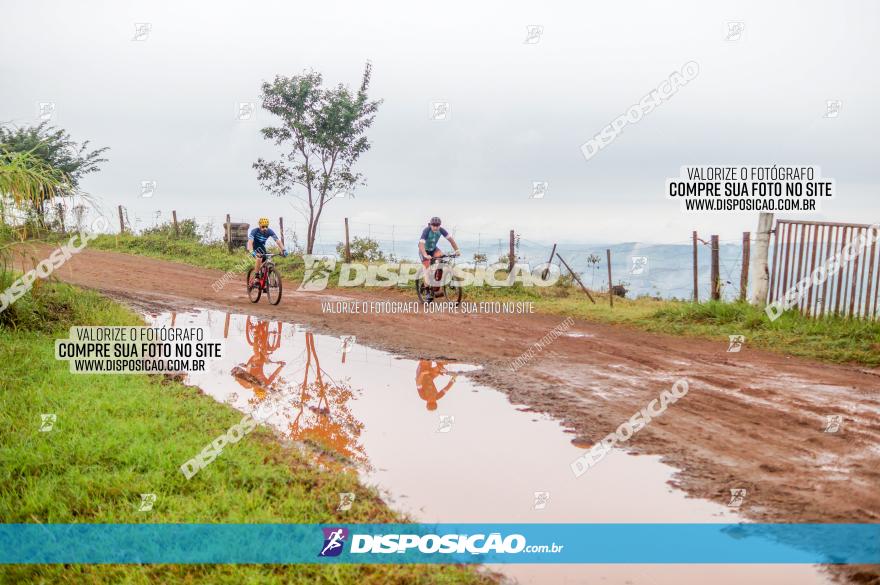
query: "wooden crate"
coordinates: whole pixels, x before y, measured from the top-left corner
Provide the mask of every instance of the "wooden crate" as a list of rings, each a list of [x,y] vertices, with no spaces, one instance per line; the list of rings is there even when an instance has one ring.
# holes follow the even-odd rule
[[[224,228],[223,241],[227,243],[227,233],[230,233],[233,247],[246,246],[248,238],[250,225],[247,223],[235,223],[227,224],[224,222],[223,226]],[[230,225],[230,230],[227,230],[227,225]]]

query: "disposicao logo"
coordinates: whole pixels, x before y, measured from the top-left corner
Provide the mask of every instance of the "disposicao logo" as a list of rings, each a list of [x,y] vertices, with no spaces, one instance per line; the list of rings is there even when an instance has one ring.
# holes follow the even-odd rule
[[[335,557],[340,555],[344,548],[344,544],[349,535],[348,529],[343,527],[338,528],[322,528],[324,539],[322,549],[319,554],[320,557]]]
[[[324,538],[319,557],[338,557],[345,548],[346,541],[350,541],[349,554],[391,554],[396,553],[416,555],[440,554],[477,555],[495,554],[499,555],[524,553],[560,553],[564,545],[527,545],[525,537],[521,534],[510,534],[504,537],[499,532],[471,534],[382,534],[366,534],[350,533],[348,528],[340,527],[322,528]]]

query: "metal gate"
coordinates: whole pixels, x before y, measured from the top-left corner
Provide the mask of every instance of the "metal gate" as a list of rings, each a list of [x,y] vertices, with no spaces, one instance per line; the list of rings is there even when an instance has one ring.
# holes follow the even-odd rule
[[[813,317],[832,315],[871,319],[878,319],[878,293],[880,289],[880,252],[876,239],[877,233],[869,224],[776,220],[768,302],[784,301],[788,292],[796,287],[802,278],[812,275],[817,276],[795,306],[803,314]],[[836,257],[840,259],[840,269],[833,276],[820,278],[819,271]],[[842,256],[848,245],[854,245],[859,253],[849,260]],[[868,242],[862,250],[857,246],[863,236]]]

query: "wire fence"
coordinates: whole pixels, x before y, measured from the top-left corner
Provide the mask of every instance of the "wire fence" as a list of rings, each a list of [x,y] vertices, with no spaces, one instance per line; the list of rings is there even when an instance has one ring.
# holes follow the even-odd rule
[[[463,252],[463,261],[478,264],[508,264],[511,251],[515,262],[528,265],[531,271],[552,262],[563,275],[571,268],[588,289],[600,292],[609,291],[608,253],[611,261],[611,287],[629,297],[647,296],[664,299],[694,299],[694,271],[697,279],[696,296],[701,301],[712,297],[712,272],[711,246],[705,235],[697,240],[696,271],[693,238],[687,238],[665,243],[630,242],[613,244],[595,244],[575,242],[553,242],[514,230],[503,233],[469,231],[454,224],[446,226]],[[130,214],[124,206],[118,206],[110,212],[90,202],[73,199],[62,205],[48,205],[41,217],[6,204],[0,206],[2,225],[15,227],[36,225],[37,219],[51,230],[81,231],[86,228],[94,230],[97,217],[105,219],[101,231],[112,233],[126,232],[139,234],[171,224],[172,211],[156,210],[148,215]],[[776,298],[784,293],[783,261],[775,258],[791,248],[811,264],[825,260],[832,248],[830,236],[834,235],[834,250],[848,235],[840,226],[854,226],[864,231],[862,224],[839,224],[778,220],[788,228],[780,246],[778,232],[768,252],[768,265],[773,266],[771,283],[776,285],[768,296]],[[875,318],[879,316],[877,298],[880,294],[880,255],[874,255],[874,247],[861,264],[853,264],[846,278],[823,288],[821,298],[816,294],[816,303],[825,303],[826,288],[843,299],[844,314]],[[396,262],[417,261],[419,236],[424,226],[347,221],[348,235],[352,244],[362,237],[374,244],[386,259]],[[743,266],[744,240],[718,240],[718,266],[719,297],[723,300],[734,300],[751,291],[742,291],[741,279],[745,277],[747,290],[752,285]],[[312,254],[340,257],[346,238],[346,224],[341,221],[324,221],[319,225]],[[178,218],[179,222],[194,221],[199,239],[209,243],[223,242],[227,215],[199,215]],[[289,249],[301,252],[305,244],[306,222],[295,216],[284,221],[282,234]],[[789,272],[792,284],[800,278],[801,261],[796,272],[793,260]],[[816,306],[807,306],[804,312],[814,316],[819,312]],[[802,233],[792,241],[792,224]],[[247,224],[250,220],[232,217],[231,222]],[[749,233],[749,245],[757,240]],[[823,304],[821,314],[828,310]],[[847,238],[853,239],[855,230]]]
[[[607,250],[611,250],[611,278],[613,286],[625,288],[627,296],[689,299],[693,298],[693,241],[685,238],[663,244],[636,242],[609,244],[595,244],[572,242],[557,242],[556,251],[590,290],[608,292]],[[111,210],[72,203],[61,209],[48,209],[46,220],[71,231],[90,227],[98,216],[105,218],[107,233],[118,233],[122,227],[129,233],[139,234],[172,222],[171,210],[157,210],[149,215],[130,213],[123,205]],[[348,221],[349,237],[352,242],[357,238],[367,238],[375,242],[385,258],[394,261],[415,261],[418,257],[418,241],[423,225],[401,225]],[[482,264],[507,263],[510,250],[510,233],[469,232],[454,225],[445,225],[462,250],[462,261]],[[719,271],[722,299],[733,300],[739,296],[739,282],[742,265],[742,239],[719,241]],[[564,274],[568,272],[556,256],[550,256],[554,243],[513,229],[513,251],[516,262],[529,265],[532,269],[549,261]],[[324,221],[319,225],[313,250],[316,255],[337,256],[345,237],[345,223]],[[178,217],[178,221],[195,220],[199,237],[206,243],[224,242],[226,215],[197,214]],[[699,299],[706,300],[711,296],[711,262],[709,246],[699,243],[697,275]],[[305,247],[306,222],[300,218],[285,217],[283,234],[288,248]],[[28,215],[7,209],[4,220],[8,225],[28,221]],[[232,223],[252,223],[254,219],[231,217]],[[279,224],[273,218],[273,228]]]

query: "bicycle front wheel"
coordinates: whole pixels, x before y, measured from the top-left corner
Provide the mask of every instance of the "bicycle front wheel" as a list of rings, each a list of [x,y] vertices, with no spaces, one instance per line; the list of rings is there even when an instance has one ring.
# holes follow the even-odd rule
[[[246,284],[249,300],[253,303],[257,303],[260,299],[262,292],[259,282],[253,283],[252,279],[254,276],[254,268],[249,268],[246,279]]]
[[[274,305],[278,305],[281,299],[282,291],[282,286],[281,277],[274,268],[270,268],[267,275],[267,293],[270,304]]]
[[[417,278],[415,285],[418,297],[420,302],[425,303],[431,302],[433,300],[431,296],[429,291],[430,289],[424,285],[421,275],[420,274]]]
[[[462,286],[455,286],[448,284],[443,286],[444,291],[444,295],[447,301],[453,302],[456,306],[460,304],[463,295]]]

